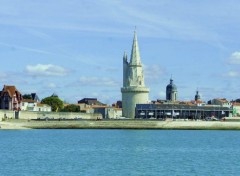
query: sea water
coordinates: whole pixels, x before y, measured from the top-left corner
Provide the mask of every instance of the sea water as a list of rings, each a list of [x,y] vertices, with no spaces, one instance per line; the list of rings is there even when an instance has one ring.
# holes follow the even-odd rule
[[[201,131],[156,130],[2,130],[0,133],[0,176],[60,176],[67,175],[72,176],[81,175],[124,176],[138,176],[168,175],[172,176],[177,175],[182,175],[221,176],[240,175],[240,131]]]

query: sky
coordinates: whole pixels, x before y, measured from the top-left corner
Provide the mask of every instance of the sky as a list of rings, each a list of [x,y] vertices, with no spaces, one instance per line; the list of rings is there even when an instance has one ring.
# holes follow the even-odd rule
[[[124,51],[130,56],[135,27],[137,33],[141,59],[144,66],[145,82],[146,86],[150,88],[150,100],[165,99],[165,91],[171,77],[178,89],[178,99],[184,101],[193,100],[197,89],[201,96],[202,100],[207,101],[214,98],[225,98],[229,100],[240,98],[240,0],[203,0],[199,1],[187,0],[93,0],[11,0],[0,0],[0,59],[1,63],[0,76],[0,86],[7,85],[15,85],[22,94],[37,93],[40,98],[44,98],[55,93],[64,101],[68,103],[75,103],[83,98],[95,98],[104,103],[111,104],[121,99],[122,75],[122,60]]]

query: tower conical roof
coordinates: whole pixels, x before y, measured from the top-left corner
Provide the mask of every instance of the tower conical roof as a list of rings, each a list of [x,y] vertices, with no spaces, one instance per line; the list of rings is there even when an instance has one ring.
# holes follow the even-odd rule
[[[141,61],[139,49],[138,44],[137,36],[136,31],[134,31],[134,35],[132,47],[131,57],[130,61],[130,65],[141,65]]]

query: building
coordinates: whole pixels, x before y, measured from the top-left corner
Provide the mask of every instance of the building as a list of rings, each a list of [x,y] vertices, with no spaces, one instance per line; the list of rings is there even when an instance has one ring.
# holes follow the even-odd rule
[[[192,104],[137,104],[136,109],[136,118],[143,119],[164,119],[168,118],[177,119],[198,119],[202,120],[206,119],[210,117],[214,117],[220,119],[224,117],[229,117],[232,113],[232,108],[226,107],[205,106],[199,106]]]
[[[118,108],[122,108],[122,101],[117,101],[117,102],[112,104],[113,107]]]
[[[171,83],[166,86],[166,100],[171,101],[176,101],[177,99],[177,86],[173,83],[173,79],[171,77],[170,82]]]
[[[97,98],[84,98],[80,100],[79,99],[78,104],[95,105],[106,106],[106,104],[102,103],[97,100]]]
[[[240,103],[238,102],[232,102],[233,112],[233,117],[240,117]]]
[[[123,116],[129,118],[135,118],[135,110],[136,104],[140,104],[149,102],[149,88],[145,87],[143,70],[141,61],[136,32],[134,30],[134,35],[131,54],[130,62],[128,62],[127,55],[128,54],[124,53],[123,60],[123,86],[121,89],[122,96],[122,100]]]
[[[211,101],[210,99],[209,104],[223,107],[231,107],[232,106],[231,102],[227,100],[224,98],[217,98],[212,100]]]
[[[40,111],[47,112],[51,112],[51,106],[50,106],[46,104],[42,104],[37,101],[30,99],[23,99],[21,105],[21,110],[24,111]]]
[[[22,99],[22,94],[19,92],[15,86],[6,85],[5,84],[3,88],[0,92],[0,109],[14,110],[19,111],[17,110],[21,110],[21,104],[23,97]]]
[[[37,111],[46,112],[51,112],[52,110],[51,106],[47,104],[37,103]]]
[[[117,119],[122,117],[122,110],[121,108],[109,107],[97,107],[99,108],[94,108],[94,113],[99,113],[103,115],[101,116],[105,119]]]

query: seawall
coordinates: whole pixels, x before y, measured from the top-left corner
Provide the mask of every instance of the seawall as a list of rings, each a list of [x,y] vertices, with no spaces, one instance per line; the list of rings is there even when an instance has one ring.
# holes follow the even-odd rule
[[[25,120],[7,120],[0,123],[1,129],[156,129],[163,130],[167,129],[178,130],[240,130],[240,122],[214,121],[168,121],[134,120],[66,120],[62,121],[50,120],[45,121]]]

